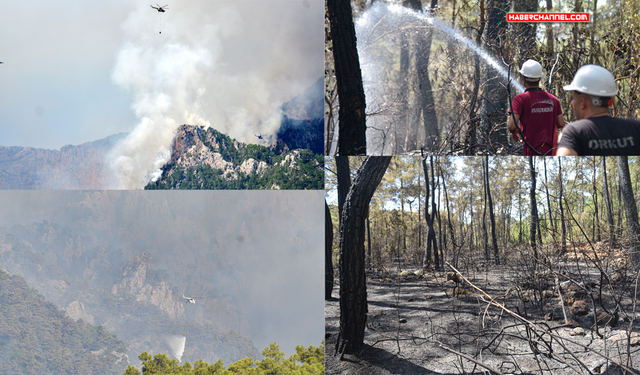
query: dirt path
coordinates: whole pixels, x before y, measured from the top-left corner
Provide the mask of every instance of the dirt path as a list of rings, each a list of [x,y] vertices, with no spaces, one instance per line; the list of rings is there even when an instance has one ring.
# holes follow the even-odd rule
[[[526,316],[546,333],[540,337],[500,309],[488,306],[479,293],[468,287],[457,297],[452,294],[454,283],[445,281],[445,273],[432,273],[422,277],[416,276],[413,271],[405,272],[403,277],[398,276],[398,272],[369,274],[367,280],[368,312],[364,346],[357,353],[334,356],[339,329],[339,289],[334,287],[333,299],[325,303],[326,355],[326,374],[482,374],[490,371],[454,354],[451,350],[463,353],[500,373],[509,374],[550,374],[603,373],[607,368],[607,359],[594,353],[600,353],[625,364],[629,353],[632,368],[640,368],[640,336],[627,348],[627,330],[632,326],[631,339],[638,335],[640,319],[636,318],[633,326],[621,316],[619,323],[614,327],[599,328],[602,338],[594,331],[592,313],[583,317],[572,317],[580,328],[561,326],[564,320],[559,296],[548,295],[542,302],[543,311],[531,303],[536,295],[521,288],[519,297],[515,285],[522,284],[523,275],[516,267],[506,272],[481,272],[477,269],[466,275],[473,283],[514,311]],[[550,349],[546,343],[552,341],[549,332],[561,340],[563,347],[554,339]],[[543,316],[551,311],[555,317],[547,322]],[[615,365],[609,363],[607,373],[614,374]],[[566,313],[570,316],[570,306],[565,306]],[[633,306],[624,306],[631,312]],[[524,303],[528,295],[531,301]]]

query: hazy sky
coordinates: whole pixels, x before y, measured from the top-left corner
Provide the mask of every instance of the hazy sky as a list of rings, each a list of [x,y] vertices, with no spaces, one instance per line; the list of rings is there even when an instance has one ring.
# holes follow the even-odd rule
[[[150,8],[151,2],[134,0],[95,1],[91,0],[0,0],[0,77],[0,146],[23,146],[57,149],[66,144],[78,144],[99,139],[120,132],[131,132],[138,126],[154,122],[160,128],[152,128],[155,133],[170,133],[173,125],[194,122],[206,123],[241,140],[253,131],[268,133],[273,109],[301,92],[323,75],[324,2],[317,0],[247,0],[209,1],[168,0],[168,10],[161,14]],[[157,153],[158,144],[153,144],[150,153]]]

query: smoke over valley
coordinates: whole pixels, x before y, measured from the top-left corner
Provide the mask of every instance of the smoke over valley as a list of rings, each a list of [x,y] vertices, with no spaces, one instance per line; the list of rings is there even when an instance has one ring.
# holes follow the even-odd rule
[[[259,356],[259,351],[275,340],[286,354],[294,354],[296,345],[319,345],[324,333],[322,263],[324,226],[323,195],[321,191],[189,191],[183,192],[145,191],[0,191],[0,268],[24,277],[28,283],[75,320],[81,319],[116,334],[126,345],[130,363],[138,363],[137,356],[143,351],[166,353],[184,361],[202,359],[210,362],[221,358],[228,364],[246,356]],[[182,295],[198,297],[195,304],[187,303]],[[184,333],[190,339],[185,346]]]

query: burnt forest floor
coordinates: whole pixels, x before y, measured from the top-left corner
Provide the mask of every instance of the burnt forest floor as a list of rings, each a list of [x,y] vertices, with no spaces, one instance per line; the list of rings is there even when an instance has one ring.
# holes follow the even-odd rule
[[[331,300],[325,302],[325,374],[488,374],[492,373],[515,374],[626,374],[612,360],[632,369],[640,369],[640,306],[635,307],[633,298],[638,274],[607,263],[605,278],[601,281],[601,274],[595,266],[587,266],[582,259],[578,262],[565,259],[551,267],[533,266],[525,261],[515,261],[502,266],[490,265],[480,260],[459,265],[461,274],[507,309],[527,319],[532,325],[524,323],[501,309],[488,303],[490,298],[463,282],[456,291],[454,281],[446,281],[448,270],[423,272],[416,268],[399,266],[367,271],[368,312],[363,346],[355,353],[335,354],[339,328],[339,281],[336,276]],[[612,327],[601,322],[596,331],[593,307],[598,315],[604,310],[611,312],[617,323]],[[461,353],[486,366],[482,366],[454,352]],[[619,313],[613,315],[617,300]]]

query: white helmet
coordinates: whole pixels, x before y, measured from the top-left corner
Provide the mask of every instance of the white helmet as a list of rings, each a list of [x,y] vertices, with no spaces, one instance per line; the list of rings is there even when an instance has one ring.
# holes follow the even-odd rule
[[[617,95],[617,89],[614,77],[607,69],[597,65],[584,65],[577,71],[571,84],[563,87],[564,91],[577,91],[584,94],[601,97],[611,97]]]
[[[542,67],[541,64],[534,60],[529,59],[522,66],[521,70],[518,72],[523,76],[529,78],[541,78],[543,75]]]

